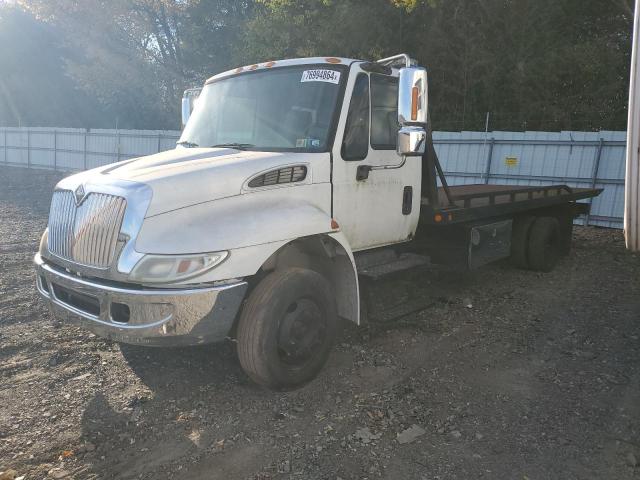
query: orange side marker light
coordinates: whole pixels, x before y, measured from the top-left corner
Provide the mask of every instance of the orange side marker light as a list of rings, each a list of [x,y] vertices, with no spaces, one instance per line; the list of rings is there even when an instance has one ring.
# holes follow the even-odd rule
[[[418,106],[419,94],[419,90],[417,86],[412,87],[412,94],[411,115],[411,120],[416,122],[417,118]]]

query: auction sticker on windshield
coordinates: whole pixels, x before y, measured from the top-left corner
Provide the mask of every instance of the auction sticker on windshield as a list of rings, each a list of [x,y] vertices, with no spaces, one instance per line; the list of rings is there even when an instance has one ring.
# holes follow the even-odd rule
[[[340,73],[342,72],[332,70],[324,69],[316,69],[312,70],[305,70],[302,75],[301,82],[326,82],[336,84],[338,84],[340,79]]]

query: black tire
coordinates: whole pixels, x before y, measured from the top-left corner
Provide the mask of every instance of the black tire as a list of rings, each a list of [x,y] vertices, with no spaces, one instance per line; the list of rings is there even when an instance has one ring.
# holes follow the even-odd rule
[[[528,248],[528,254],[529,268],[534,271],[549,272],[555,267],[561,255],[561,241],[560,226],[558,220],[553,217],[538,217],[531,227],[529,235]]]
[[[326,362],[334,342],[338,323],[334,292],[325,277],[315,271],[299,268],[289,268],[271,273],[261,280],[249,296],[240,316],[237,335],[237,350],[241,366],[254,382],[274,390],[291,390],[302,386],[314,379]]]
[[[530,230],[532,225],[537,218],[533,216],[520,216],[515,219],[513,223],[511,246],[511,255],[510,259],[512,264],[516,267],[522,269],[529,269],[529,263],[528,256],[529,238]]]
[[[573,226],[573,216],[569,215],[564,216],[559,216],[558,219],[560,227],[561,242],[560,247],[560,252],[562,256],[568,256],[571,251],[572,242]]]

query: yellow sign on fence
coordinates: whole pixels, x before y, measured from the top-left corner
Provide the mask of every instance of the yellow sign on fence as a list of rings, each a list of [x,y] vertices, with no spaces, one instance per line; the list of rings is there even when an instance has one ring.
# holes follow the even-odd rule
[[[505,165],[512,167],[513,166],[517,166],[518,164],[518,158],[514,156],[507,156],[505,159]]]

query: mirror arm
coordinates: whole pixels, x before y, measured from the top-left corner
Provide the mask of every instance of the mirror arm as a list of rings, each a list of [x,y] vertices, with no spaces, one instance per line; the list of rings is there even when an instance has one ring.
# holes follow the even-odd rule
[[[410,67],[418,64],[414,59],[412,59],[408,54],[404,53],[402,54],[398,54],[393,56],[380,59],[375,62],[383,65],[392,65],[396,63],[404,62],[404,67]]]

